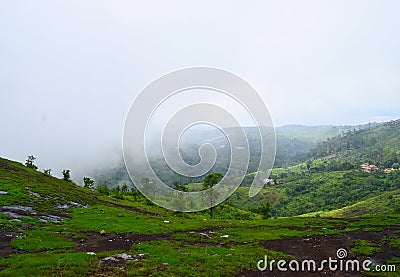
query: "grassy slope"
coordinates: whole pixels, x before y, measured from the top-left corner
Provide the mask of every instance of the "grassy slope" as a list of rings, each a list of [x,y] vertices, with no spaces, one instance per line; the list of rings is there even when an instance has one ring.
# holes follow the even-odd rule
[[[399,213],[400,209],[400,189],[397,190],[386,192],[374,197],[361,201],[349,206],[339,209],[320,213],[320,216],[327,217],[350,217],[367,215],[386,214],[394,214]]]
[[[74,202],[82,205],[91,204],[95,202],[93,193],[69,182],[67,182],[26,167],[19,163],[0,158],[0,189],[9,193],[0,197],[0,202],[1,206],[12,205],[22,205],[31,207],[40,213],[42,211],[61,211],[56,207],[60,205],[71,204],[70,202]]]

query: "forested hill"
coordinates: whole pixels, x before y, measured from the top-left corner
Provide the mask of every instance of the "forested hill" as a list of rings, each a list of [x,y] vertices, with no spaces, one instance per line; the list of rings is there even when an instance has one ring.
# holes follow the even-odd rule
[[[321,159],[330,162],[331,164],[340,162],[346,166],[351,167],[357,167],[362,163],[374,164],[379,167],[384,168],[400,168],[400,119],[381,124],[377,126],[360,129],[349,130],[343,134],[336,136],[318,144],[314,149],[309,152],[308,157],[312,159]]]
[[[320,125],[316,126],[294,125],[284,125],[286,126],[276,127],[276,133],[277,145],[275,161],[274,167],[285,167],[294,165],[307,159],[309,151],[315,147],[319,143],[327,139],[346,132],[355,128],[360,129],[366,128],[369,125],[346,126]],[[246,132],[251,134],[249,131]]]

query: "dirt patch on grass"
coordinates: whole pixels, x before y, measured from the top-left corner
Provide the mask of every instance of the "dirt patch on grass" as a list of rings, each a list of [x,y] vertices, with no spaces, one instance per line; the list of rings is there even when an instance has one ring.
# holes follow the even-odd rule
[[[18,250],[11,247],[10,248],[10,243],[12,239],[16,237],[21,234],[13,232],[8,231],[0,230],[0,257],[7,257],[12,254],[20,253],[21,251]]]
[[[390,259],[400,256],[400,252],[398,248],[392,248],[383,240],[394,235],[396,230],[400,230],[400,226],[387,227],[378,232],[364,232],[360,230],[344,233],[340,235],[334,235],[312,236],[297,238],[291,238],[268,241],[259,244],[265,248],[293,255],[297,261],[308,260],[312,259],[317,262],[317,266],[323,260],[329,259],[330,256],[333,259],[337,259],[337,253],[338,249],[342,248],[346,249],[347,253],[345,260],[352,260],[356,259],[361,262],[368,258],[371,258],[381,264]],[[290,271],[286,272],[278,271],[275,264],[272,271],[242,271],[236,276],[358,276],[363,275],[359,272],[351,272],[339,271],[333,272],[328,270],[328,266],[326,264],[326,271],[318,272],[296,272]],[[375,242],[383,251],[375,254],[371,257],[359,257],[349,252],[354,245],[354,241],[359,239],[366,240]]]
[[[181,242],[195,245],[196,244],[200,244],[206,246],[212,246],[220,244],[211,243],[191,242],[193,241],[176,240],[171,237],[176,234],[193,233],[206,233],[211,231],[220,230],[225,227],[215,226],[215,227],[198,230],[177,231],[166,234],[135,234],[131,233],[121,234],[112,234],[114,233],[105,234],[104,236],[97,232],[87,232],[83,233],[87,236],[87,239],[73,239],[71,235],[67,237],[73,240],[77,243],[75,250],[79,251],[94,252],[98,252],[114,250],[130,250],[131,246],[138,243],[156,240],[160,240],[179,241]]]
[[[4,168],[5,170],[16,171],[16,167],[15,167],[9,163],[4,161],[5,160],[0,159],[0,168]]]
[[[294,255],[296,257],[302,259],[314,259],[318,261],[332,257],[332,258],[336,257],[336,252],[339,248],[343,248],[349,251],[354,245],[354,241],[359,239],[372,241],[378,244],[379,247],[385,248],[389,247],[380,241],[394,235],[395,230],[400,229],[400,227],[390,227],[378,232],[365,232],[360,230],[344,233],[340,235],[334,235],[312,236],[300,238],[291,238],[265,242],[261,245],[267,248]],[[385,255],[385,251],[379,253],[380,258],[379,260],[374,256],[378,262],[383,262],[388,259],[393,258]],[[348,254],[348,258],[358,258],[349,253]]]
[[[96,232],[89,232],[85,233],[88,238],[85,240],[79,240],[74,250],[80,251],[93,252],[99,252],[115,250],[130,250],[131,246],[137,243],[155,240],[169,240],[171,236],[168,234],[107,234],[103,236]]]

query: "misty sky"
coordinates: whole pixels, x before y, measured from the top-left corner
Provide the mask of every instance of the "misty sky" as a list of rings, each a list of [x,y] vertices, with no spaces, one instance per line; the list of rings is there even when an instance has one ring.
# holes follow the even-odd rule
[[[50,1],[0,1],[0,139],[1,145],[0,156],[22,161],[30,154],[37,155],[39,168],[52,168],[56,176],[64,168],[71,168],[73,177],[82,175],[87,168],[104,166],[120,152],[124,120],[134,96],[154,79],[173,70],[193,66],[211,66],[228,70],[246,79],[263,97],[276,125],[293,124],[356,124],[400,118],[400,28],[400,1],[163,1]]]

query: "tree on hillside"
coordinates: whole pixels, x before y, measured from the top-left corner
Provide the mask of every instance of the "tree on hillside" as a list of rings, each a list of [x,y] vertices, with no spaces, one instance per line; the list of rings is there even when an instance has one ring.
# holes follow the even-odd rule
[[[96,189],[99,193],[103,195],[107,195],[107,197],[110,193],[110,190],[109,189],[106,181],[103,181],[105,182],[101,185],[98,185]]]
[[[30,155],[29,157],[28,155],[25,165],[26,166],[30,168],[33,168],[37,170],[39,168],[34,164],[34,160],[37,159],[32,155]]]
[[[44,174],[51,176],[51,169],[44,169],[43,173],[44,171]]]
[[[306,166],[307,170],[310,170],[312,164],[310,160],[309,159],[306,163]]]
[[[69,182],[71,181],[70,176],[70,170],[66,169],[62,171],[63,176],[63,180]]]
[[[89,177],[84,177],[83,180],[85,189],[86,188],[93,189],[94,187],[94,180]]]
[[[139,198],[141,194],[139,192],[135,186],[134,185],[131,189],[131,194],[133,197],[135,201]]]
[[[119,185],[118,185],[114,187],[113,191],[117,194],[119,194],[121,191],[121,189]]]
[[[180,191],[187,192],[188,190],[187,186],[183,185],[182,185],[177,181],[174,182],[174,187],[175,189]]]
[[[213,188],[214,186],[215,185],[219,183],[223,176],[221,173],[214,173],[207,175],[204,179],[203,184],[203,188],[207,190],[207,192],[206,193],[210,202],[210,217],[214,216],[213,215],[213,208],[215,200],[215,199],[218,195],[218,192]]]
[[[255,209],[250,209],[250,211],[257,213],[261,215],[262,215],[263,219],[267,219],[271,217],[271,213],[270,204],[268,203],[262,203]]]
[[[121,188],[121,192],[124,194],[126,194],[128,191],[128,187],[126,183],[124,183]]]
[[[142,186],[143,193],[148,197],[153,198],[157,193],[157,189],[153,182],[150,181],[149,178],[145,177],[146,178],[142,178],[141,182],[140,182]]]

